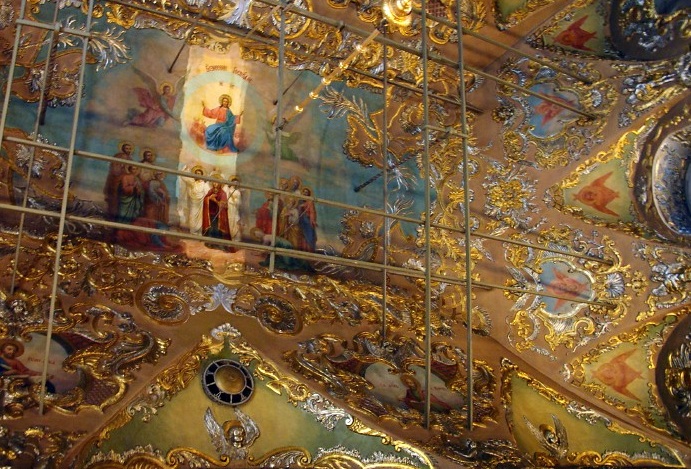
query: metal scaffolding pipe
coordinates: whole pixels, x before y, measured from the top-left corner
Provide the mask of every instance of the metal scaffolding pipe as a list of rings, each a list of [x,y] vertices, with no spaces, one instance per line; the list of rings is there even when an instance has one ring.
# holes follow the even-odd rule
[[[388,256],[390,240],[391,219],[385,215],[384,222],[383,253],[383,261],[384,269],[382,277],[382,301],[381,332],[381,344],[383,348],[387,340],[387,323],[388,295],[387,289],[388,281],[388,277],[386,269],[388,265]],[[383,123],[381,148],[382,156],[382,167],[389,168],[388,160],[389,156],[388,145],[388,89],[388,71],[387,46],[384,44],[383,57],[383,71],[382,94],[383,101],[382,118]],[[389,211],[388,196],[388,170],[383,170],[383,182],[382,195],[384,211],[388,215]],[[386,23],[382,29],[385,37],[387,29]]]
[[[591,119],[596,119],[596,115],[588,113],[560,101],[533,91],[472,67],[466,65],[465,70],[509,87],[539,98],[569,110],[575,113]],[[313,20],[318,21],[338,29],[344,29],[365,38],[369,32],[298,7],[292,6],[291,12]],[[123,0],[108,0],[108,2],[117,4],[178,20],[191,22],[192,20],[183,16],[175,15],[170,13],[132,4]],[[206,28],[239,37],[245,36],[246,30],[239,28],[232,28],[227,24],[220,25],[213,20],[208,23],[203,23]],[[374,41],[384,44],[420,57],[420,51],[412,47],[390,39],[385,39],[380,36]],[[456,70],[456,61],[431,53],[427,53],[427,59]],[[266,44],[276,46],[275,40],[263,38],[259,40],[255,35],[252,40]],[[277,0],[256,0],[271,6],[281,5]],[[327,60],[321,56],[320,60]]]
[[[214,244],[265,252],[274,252],[310,261],[321,262],[379,272],[384,270],[382,265],[377,263],[302,251],[272,247],[251,243],[214,239]],[[66,215],[65,220],[124,230],[167,236],[185,240],[202,241],[209,241],[208,237],[189,233],[130,225],[122,223],[74,215]],[[500,290],[566,300],[574,302],[612,308],[617,305],[604,301],[595,301],[563,296],[544,292],[500,285],[479,281],[472,281],[473,288],[478,288],[486,290]],[[40,216],[46,216],[59,219],[60,213],[40,209],[24,208],[0,202],[0,210],[6,210],[25,213]],[[389,265],[385,268],[393,274],[416,279],[424,279],[426,274],[419,270]],[[466,285],[465,279],[440,275],[431,275],[431,281],[439,283],[453,285]]]
[[[611,260],[597,257],[577,252],[567,249],[561,249],[537,245],[527,242],[474,231],[473,236],[480,238],[522,246],[529,248],[577,258],[608,265],[614,265]],[[361,212],[388,218],[402,222],[421,224],[419,219],[400,215],[366,207],[355,207],[351,205],[327,199],[310,196],[309,199],[317,203],[350,210],[354,208]],[[170,168],[134,161],[128,161],[128,165],[135,166],[146,169],[161,171],[183,177],[191,177],[212,182],[228,183],[227,179],[221,179],[211,176],[204,176]],[[30,140],[13,137],[5,137],[6,141],[34,146],[50,150],[67,152],[68,149]],[[244,189],[263,191],[278,195],[292,196],[289,192],[278,189],[256,186],[239,182],[237,186]],[[75,155],[108,162],[122,162],[122,160],[110,156],[76,150]],[[456,233],[464,233],[466,229],[435,223],[431,223],[432,228],[445,230]]]
[[[274,176],[274,188],[280,188],[280,176],[279,171],[282,149],[282,127],[283,119],[282,114],[284,93],[285,55],[285,40],[286,8],[280,8],[280,17],[281,25],[279,29],[278,60],[277,94],[276,103],[276,120],[271,124],[276,132],[275,139],[273,168]],[[270,246],[275,247],[278,234],[278,221],[279,199],[274,195],[272,201],[272,225]],[[275,267],[275,260],[276,252],[272,251],[269,256],[269,272],[273,272]],[[282,0],[282,5],[286,4],[285,0]]]
[[[43,414],[45,398],[49,355],[57,297],[61,255],[62,251],[62,240],[66,215],[74,154],[77,136],[79,113],[81,107],[82,95],[81,91],[84,86],[84,79],[87,60],[88,46],[88,36],[83,41],[77,94],[75,104],[66,169],[57,238],[50,303],[49,309],[48,328],[46,332],[46,346],[43,369],[41,377],[41,390],[39,404],[39,414]],[[94,0],[89,0],[85,30],[90,33],[93,11]]]
[[[54,57],[53,51],[55,46],[55,39],[60,27],[57,23],[58,5],[56,2],[53,12],[53,28],[46,28],[49,32],[50,42],[49,40],[50,47],[45,62],[43,70],[43,80],[40,86],[40,92],[36,117],[34,122],[33,135],[34,140],[38,140],[38,132],[45,115],[45,102],[52,78],[52,73],[50,73],[51,61]],[[27,167],[26,186],[23,193],[22,202],[23,207],[27,206],[32,177],[32,170],[35,160],[36,147],[31,146],[30,149],[29,161]],[[22,239],[24,221],[24,214],[20,214],[19,230],[19,234],[15,248],[14,261],[14,265],[17,265]],[[10,286],[10,294],[14,294],[16,278],[16,270],[13,269]],[[14,68],[17,63],[13,63],[10,67]]]
[[[430,150],[430,139],[428,65],[427,25],[426,16],[426,0],[422,0],[422,29],[421,34],[422,40],[420,45],[422,53],[422,74],[423,134],[423,153],[422,151],[425,210],[424,230],[425,264],[425,298],[424,302],[425,320],[424,348],[425,352],[424,360],[425,364],[424,427],[429,430],[431,418],[431,377],[432,356],[431,295],[431,245],[430,241],[431,235],[431,165],[429,156]]]
[[[473,67],[464,64],[464,70],[471,72],[504,85],[524,92],[564,108],[578,114],[591,119],[596,119],[595,115],[586,112],[542,94],[534,92],[528,89],[505,80]],[[430,52],[426,49],[421,52],[415,48],[390,39],[378,37],[374,41],[384,44],[386,43],[396,48],[420,57],[425,61],[430,60],[449,67],[450,68],[456,69],[457,62],[445,57]],[[307,18],[316,20],[334,27],[339,27],[343,24],[322,15],[317,14],[301,8],[295,7],[293,11]],[[353,33],[364,37],[370,34],[366,31],[346,24],[342,26],[347,30]],[[275,0],[257,0],[269,5],[275,5]],[[426,32],[426,17],[422,21]],[[425,41],[424,34],[421,35]]]
[[[479,232],[473,232],[472,236],[480,238],[522,246],[529,248],[577,258],[613,266],[613,261],[565,249],[560,249],[537,245],[520,240],[516,240]],[[347,210],[355,209],[362,212],[416,225],[420,224],[419,218],[413,218],[366,207],[357,207],[336,201],[310,196],[309,199],[317,203]],[[164,172],[182,177],[191,177],[212,182],[228,183],[227,179],[220,179],[212,176],[198,175],[188,172],[132,160],[127,162],[128,165],[136,166],[141,168]],[[22,144],[59,152],[68,152],[68,148],[15,137],[6,137],[5,141]],[[75,149],[75,155],[112,163],[121,163],[122,160],[114,157]],[[292,193],[278,189],[256,186],[239,182],[237,186],[244,189],[263,191],[278,195],[292,196]],[[432,228],[445,230],[456,233],[464,233],[466,229],[435,223],[431,223]]]
[[[462,34],[458,34],[458,70],[460,83],[459,92],[461,103],[461,129],[463,136],[462,154],[463,166],[462,176],[464,192],[463,203],[465,226],[465,261],[466,291],[466,349],[467,421],[467,427],[469,431],[473,431],[474,419],[474,403],[473,399],[474,381],[473,373],[472,314],[472,269],[470,215],[469,153],[467,137],[468,133],[465,104],[466,104],[464,69],[464,51]],[[460,0],[455,0],[456,14],[459,30],[461,25],[461,19]]]

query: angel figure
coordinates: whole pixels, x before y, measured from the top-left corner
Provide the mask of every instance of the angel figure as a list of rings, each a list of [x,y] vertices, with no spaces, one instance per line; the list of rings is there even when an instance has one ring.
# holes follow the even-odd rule
[[[140,106],[145,109],[141,110],[131,108],[128,112],[128,118],[122,124],[151,128],[162,127],[169,118],[177,119],[174,113],[174,109],[178,92],[185,77],[183,76],[178,79],[175,86],[168,82],[163,82],[159,84],[155,78],[139,69],[134,67],[135,72],[146,84],[148,88],[137,87],[133,88],[138,100]]]
[[[210,408],[207,408],[204,419],[206,428],[219,454],[228,456],[232,460],[243,460],[247,458],[248,454],[248,449],[254,442],[259,435],[259,430],[256,424],[253,420],[238,409],[234,409],[237,419],[226,421],[220,424],[216,420]]]
[[[537,439],[541,446],[552,456],[560,460],[566,457],[568,453],[568,443],[566,429],[556,415],[552,415],[554,426],[546,424],[542,424],[537,427],[524,416],[524,420],[532,435]]]
[[[292,146],[297,143],[301,136],[301,132],[287,132],[281,129],[276,126],[276,116],[274,115],[270,121],[266,122],[264,131],[268,141],[271,143],[273,149],[272,151],[272,155],[276,155],[277,139],[278,133],[280,132],[281,141],[280,146],[280,159],[286,161],[300,161]]]

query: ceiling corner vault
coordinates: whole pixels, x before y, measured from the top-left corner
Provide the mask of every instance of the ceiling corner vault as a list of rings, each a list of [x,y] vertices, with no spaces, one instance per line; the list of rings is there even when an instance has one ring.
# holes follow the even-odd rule
[[[226,467],[357,468],[691,467],[691,322],[691,92],[691,7],[686,0],[471,1],[467,0],[0,0],[0,215],[0,466],[16,468],[160,468]]]

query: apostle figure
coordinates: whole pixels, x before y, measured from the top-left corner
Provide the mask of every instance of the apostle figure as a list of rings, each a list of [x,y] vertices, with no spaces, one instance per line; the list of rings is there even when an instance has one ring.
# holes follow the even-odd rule
[[[311,189],[307,187],[303,187],[301,191],[302,195],[305,197],[298,202],[298,225],[303,234],[300,239],[301,244],[298,248],[305,251],[314,252],[316,248],[317,234],[316,235],[317,219],[317,215],[314,201],[307,197],[312,197]]]
[[[274,194],[267,192],[265,194],[266,200],[255,213],[256,222],[255,227],[264,233],[272,233],[273,217]],[[282,208],[279,201],[279,213]]]
[[[130,223],[140,216],[143,209],[145,193],[139,176],[139,168],[133,165],[128,165],[125,173],[121,176],[117,187],[118,203],[116,221],[124,223]]]
[[[203,216],[202,235],[213,238],[231,240],[228,218],[228,204],[227,195],[220,182],[212,181],[210,189],[204,198],[203,205]],[[226,249],[225,246],[206,243],[206,246],[217,249]],[[221,178],[221,174],[214,174],[211,176]],[[234,252],[234,249],[228,248],[227,250]]]
[[[232,240],[237,241],[241,241],[242,235],[242,230],[240,217],[241,197],[241,192],[237,185],[239,179],[236,175],[230,178],[231,183],[228,186],[226,191],[228,203],[228,214],[229,230]]]
[[[207,181],[199,178],[179,177],[183,187],[181,192],[182,208],[180,212],[182,224],[189,229],[190,233],[197,234],[202,234],[203,206],[205,197],[210,188]],[[192,168],[191,172],[196,175],[201,176],[205,175],[202,167],[198,165]],[[181,169],[187,171],[187,165]]]
[[[132,154],[134,150],[134,146],[128,142],[124,142],[120,148],[120,152],[116,153],[113,157],[126,161],[122,162],[114,162],[110,163],[109,170],[105,183],[103,192],[105,198],[107,215],[111,219],[116,219],[118,210],[118,186],[120,178],[126,171],[127,161],[132,161]]]
[[[146,187],[145,208],[145,212],[153,217],[153,219],[165,225],[168,225],[168,212],[170,200],[170,196],[167,188],[164,182],[165,173],[161,171],[157,171],[153,173],[153,179],[149,181]]]
[[[155,170],[147,168],[140,168],[139,177],[145,189],[147,189],[149,182],[154,179],[154,174]],[[156,154],[151,149],[147,148],[142,151],[141,162],[147,164],[154,165],[156,160]]]

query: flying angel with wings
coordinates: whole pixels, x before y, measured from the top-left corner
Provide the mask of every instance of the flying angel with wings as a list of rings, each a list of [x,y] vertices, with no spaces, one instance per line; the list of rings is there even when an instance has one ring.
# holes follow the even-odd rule
[[[551,456],[560,460],[566,457],[568,453],[568,442],[566,429],[557,416],[552,415],[554,426],[546,424],[542,424],[537,427],[524,416],[524,420],[530,431],[544,449],[548,451]]]
[[[259,430],[255,422],[248,416],[238,409],[234,409],[237,420],[224,421],[221,425],[216,420],[210,408],[207,408],[204,419],[206,428],[219,454],[228,456],[232,460],[242,460],[247,458],[248,454],[248,449],[254,442],[259,435]]]
[[[166,81],[160,83],[152,76],[134,66],[134,71],[146,84],[147,88],[139,87],[134,87],[133,90],[137,98],[139,105],[144,109],[142,110],[131,108],[128,112],[128,118],[122,124],[149,128],[162,127],[169,118],[177,119],[175,112],[175,106],[177,98],[177,94],[180,90],[186,76],[179,77],[177,81],[174,85]]]

